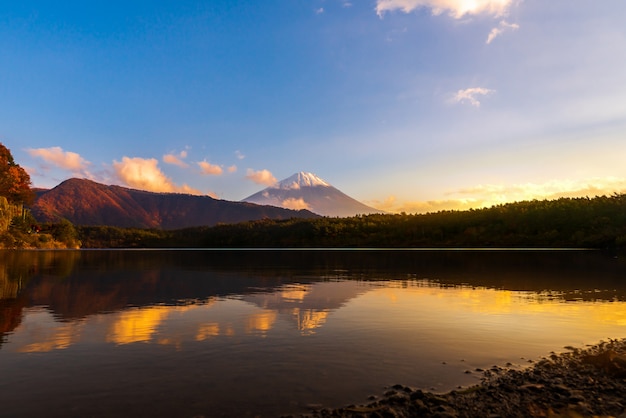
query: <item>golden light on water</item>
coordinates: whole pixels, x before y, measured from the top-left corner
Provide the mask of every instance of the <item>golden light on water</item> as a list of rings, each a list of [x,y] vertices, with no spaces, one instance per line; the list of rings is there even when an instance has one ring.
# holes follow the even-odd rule
[[[328,311],[317,311],[309,309],[305,309],[293,308],[293,316],[296,320],[298,329],[304,334],[311,334],[315,332],[315,329],[322,327],[326,322],[328,315]]]
[[[16,352],[43,352],[64,349],[83,342],[102,342],[123,345],[138,343],[152,343],[171,346],[181,349],[189,342],[208,342],[215,338],[239,336],[266,336],[280,325],[278,332],[294,328],[300,336],[314,335],[325,326],[335,327],[348,317],[351,322],[387,329],[400,325],[403,329],[421,332],[424,328],[434,332],[460,334],[494,334],[501,338],[551,338],[568,335],[580,336],[581,341],[587,338],[604,338],[604,331],[626,326],[626,302],[567,301],[557,293],[526,292],[464,286],[444,286],[434,282],[415,280],[398,282],[379,282],[368,287],[361,282],[341,282],[336,288],[328,283],[313,284],[307,290],[291,288],[269,296],[271,304],[261,297],[252,302],[233,299],[180,306],[157,306],[96,315],[79,320],[64,322],[57,322],[48,311],[39,308],[30,311],[28,317],[15,331],[12,343]],[[308,301],[308,306],[302,304],[305,294],[315,294],[316,298]],[[343,318],[332,321],[336,315]]]
[[[303,301],[307,293],[310,289],[310,285],[306,287],[297,287],[299,288],[291,287],[287,287],[287,290],[280,291],[280,297],[285,300],[296,301]]]
[[[460,333],[485,332],[494,333],[501,338],[547,338],[574,335],[582,341],[611,337],[610,331],[603,335],[603,331],[626,325],[626,302],[567,301],[557,294],[549,293],[523,292],[482,288],[458,287],[450,287],[442,288],[432,283],[423,283],[400,291],[397,287],[393,288],[382,288],[368,293],[357,301],[361,314],[373,321],[384,322],[381,316],[386,315],[402,318],[408,323],[407,327],[419,328],[424,320],[438,328]],[[612,337],[622,337],[625,335],[614,335]]]
[[[62,323],[55,327],[47,328],[39,328],[36,333],[38,337],[37,341],[30,343],[18,348],[17,352],[28,353],[39,353],[68,348],[80,339],[81,332],[84,326],[84,322],[71,322],[67,323]]]
[[[149,308],[126,311],[119,313],[116,320],[111,326],[106,337],[106,342],[112,342],[118,344],[129,344],[139,342],[149,342],[153,337],[157,330],[157,328],[168,315],[170,309],[167,307],[157,307],[155,308]]]
[[[277,317],[277,312],[271,311],[266,311],[261,312],[250,315],[247,319],[245,329],[246,333],[251,333],[259,331],[266,332],[270,330],[275,322]]]
[[[208,323],[200,324],[197,331],[195,339],[197,341],[203,341],[216,336],[220,335],[220,324],[213,322]]]

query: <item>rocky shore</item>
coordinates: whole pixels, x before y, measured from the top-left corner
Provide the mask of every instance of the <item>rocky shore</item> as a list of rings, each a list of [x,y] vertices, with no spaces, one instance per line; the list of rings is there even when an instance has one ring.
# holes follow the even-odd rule
[[[626,339],[600,342],[596,345],[581,349],[566,347],[569,351],[561,354],[554,353],[523,370],[497,367],[484,371],[481,383],[474,386],[441,394],[431,393],[397,384],[380,397],[371,396],[369,402],[362,405],[352,405],[336,409],[320,409],[301,416],[309,418],[332,417],[366,417],[370,418],[429,417],[451,418],[460,417],[613,417],[626,418]]]

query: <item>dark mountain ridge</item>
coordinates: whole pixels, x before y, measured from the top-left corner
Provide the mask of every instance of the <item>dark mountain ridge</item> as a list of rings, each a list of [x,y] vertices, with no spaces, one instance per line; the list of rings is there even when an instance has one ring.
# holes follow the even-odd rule
[[[112,185],[105,185],[90,180],[73,178],[61,183],[52,189],[40,192],[30,209],[35,218],[41,222],[54,222],[64,218],[77,225],[104,225],[122,227],[177,229],[198,226],[211,226],[221,223],[234,223],[252,220],[268,219],[313,218],[319,216],[307,210],[293,210],[256,204],[215,199],[208,196],[199,196],[186,194],[149,192]]]

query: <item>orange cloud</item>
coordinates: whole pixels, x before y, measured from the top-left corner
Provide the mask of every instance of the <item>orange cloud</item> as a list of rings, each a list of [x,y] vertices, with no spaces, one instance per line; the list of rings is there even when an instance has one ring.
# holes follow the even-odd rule
[[[137,157],[133,158],[123,157],[121,162],[113,161],[113,167],[119,180],[130,187],[153,192],[174,192],[192,194],[202,194],[201,192],[185,184],[182,186],[177,186],[159,169],[157,159],[145,159]]]
[[[269,186],[277,182],[277,179],[273,176],[271,172],[265,169],[257,171],[252,170],[248,168],[246,178],[258,184],[261,184]]]
[[[309,204],[305,202],[303,198],[289,198],[284,200],[281,204],[284,208],[296,210],[306,209],[310,209]]]
[[[202,161],[197,163],[198,165],[201,169],[202,174],[211,175],[220,175],[223,173],[223,169],[220,166],[211,164],[206,161]]]
[[[174,154],[167,154],[163,156],[163,162],[170,164],[179,166],[183,168],[187,168],[188,164],[183,161],[187,156],[187,151],[183,149],[178,155]]]
[[[27,151],[31,156],[39,158],[58,167],[76,172],[85,171],[90,164],[89,162],[84,159],[77,153],[68,151],[63,151],[62,147],[51,147],[49,148],[27,149]]]

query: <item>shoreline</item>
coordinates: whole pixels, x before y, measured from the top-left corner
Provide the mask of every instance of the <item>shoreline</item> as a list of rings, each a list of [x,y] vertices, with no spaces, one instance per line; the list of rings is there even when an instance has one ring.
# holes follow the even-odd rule
[[[626,338],[603,341],[583,348],[565,347],[569,351],[559,354],[553,353],[522,370],[496,366],[484,372],[479,384],[441,394],[419,390],[398,384],[391,387],[381,396],[370,396],[367,403],[336,408],[322,408],[297,416],[301,418],[346,417],[436,417],[443,418],[466,417],[572,417],[611,417],[626,418]],[[283,418],[293,418],[297,415],[287,415]]]

